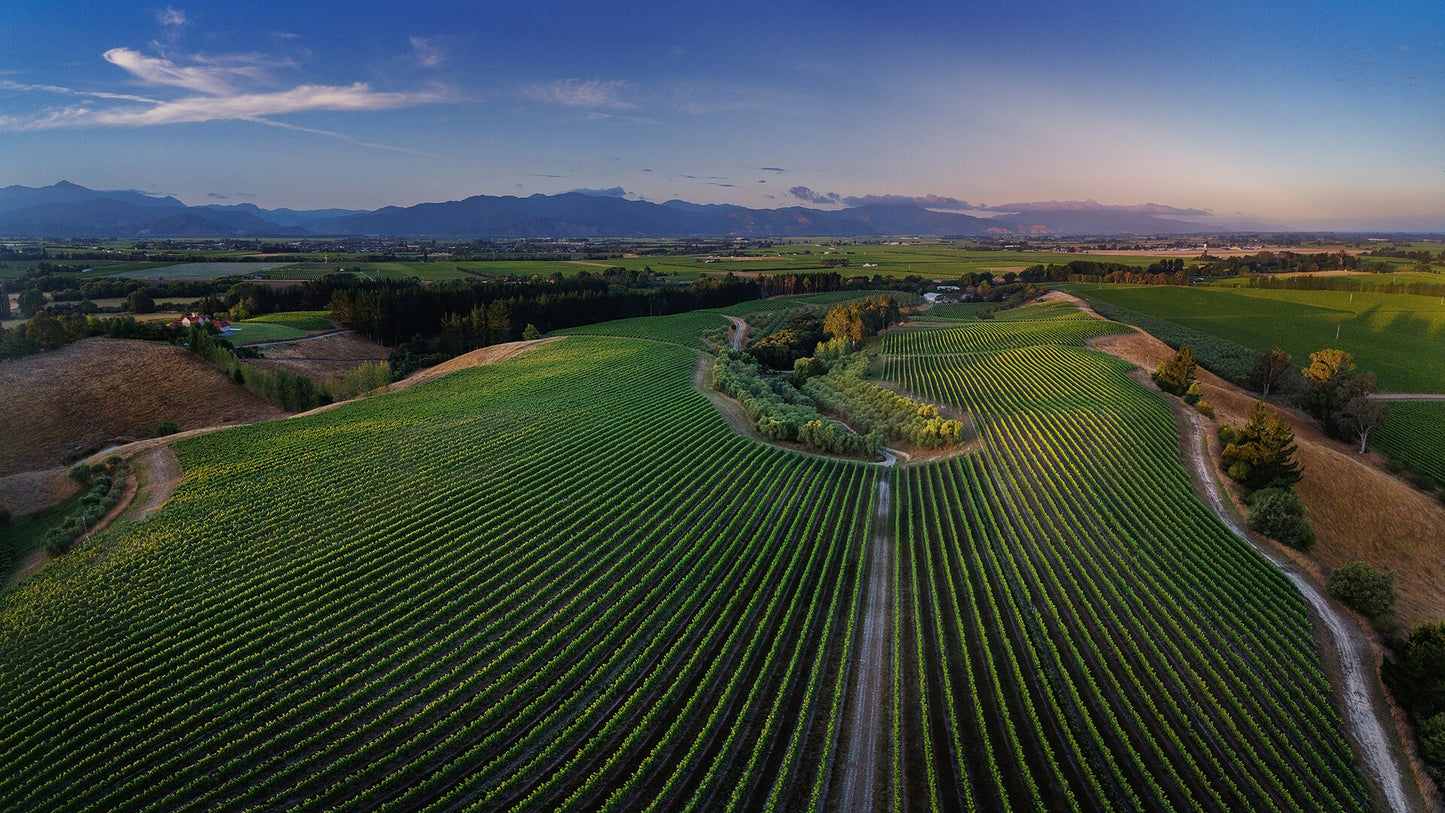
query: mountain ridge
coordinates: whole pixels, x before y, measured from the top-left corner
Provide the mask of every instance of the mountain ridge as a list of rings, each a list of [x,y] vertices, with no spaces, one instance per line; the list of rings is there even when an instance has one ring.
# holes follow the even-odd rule
[[[369,236],[467,238],[863,237],[928,235],[960,237],[1070,235],[1108,236],[1210,233],[1221,227],[1159,217],[1138,207],[1060,207],[999,214],[991,218],[931,209],[915,204],[873,202],[842,209],[820,209],[801,206],[759,209],[730,204],[698,204],[675,199],[661,203],[577,192],[523,197],[476,195],[459,200],[384,207],[374,210],[326,209],[319,210],[265,209],[249,203],[189,206],[173,197],[149,195],[135,190],[92,190],[66,180],[47,187],[6,186],[0,189],[0,234],[12,237],[284,237]]]

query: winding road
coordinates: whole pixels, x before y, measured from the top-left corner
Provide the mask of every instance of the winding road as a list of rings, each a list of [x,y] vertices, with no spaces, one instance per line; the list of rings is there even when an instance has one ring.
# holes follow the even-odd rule
[[[1208,504],[1220,521],[1278,568],[1303,595],[1332,638],[1344,677],[1343,697],[1347,710],[1347,721],[1356,739],[1367,768],[1373,772],[1392,811],[1403,813],[1412,809],[1404,786],[1403,773],[1393,755],[1385,732],[1373,710],[1369,688],[1375,666],[1350,631],[1349,623],[1312,584],[1294,572],[1272,551],[1256,542],[1239,524],[1227,505],[1209,461],[1206,431],[1197,414],[1191,410],[1187,412],[1194,440],[1189,453],[1195,478],[1204,491]]]

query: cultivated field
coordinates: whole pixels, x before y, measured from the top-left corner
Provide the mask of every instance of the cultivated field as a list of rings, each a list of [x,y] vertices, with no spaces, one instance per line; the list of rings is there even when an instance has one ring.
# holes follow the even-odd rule
[[[0,756],[0,806],[105,810],[154,808],[583,809],[982,809],[1366,810],[1371,804],[1319,665],[1306,605],[1285,579],[1194,500],[1168,405],[1129,378],[1126,364],[1082,348],[1084,339],[1120,329],[1046,306],[1045,318],[893,333],[884,339],[889,379],[974,414],[981,434],[978,452],[901,469],[792,453],[738,436],[690,382],[698,362],[696,333],[722,317],[691,313],[543,343],[514,358],[317,414],[208,435],[178,444],[186,482],[148,523],[111,530],[0,598]]]

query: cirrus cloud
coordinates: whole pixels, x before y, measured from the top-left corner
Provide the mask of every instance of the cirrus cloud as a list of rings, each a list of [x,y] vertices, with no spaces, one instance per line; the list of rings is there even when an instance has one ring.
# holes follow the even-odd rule
[[[547,84],[532,85],[523,90],[523,95],[531,100],[571,107],[598,108],[621,110],[635,109],[636,105],[626,102],[620,95],[629,84],[622,80],[583,80],[573,78],[557,80]]]
[[[267,78],[254,57],[189,58],[185,64],[122,47],[104,51],[103,58],[146,86],[190,91],[179,98],[151,98],[130,94],[76,90],[52,85],[20,85],[8,82],[0,83],[12,89],[82,98],[79,104],[44,109],[28,115],[0,115],[0,129],[18,131],[95,127],[144,127],[225,120],[254,122],[339,138],[366,146],[393,148],[356,140],[342,134],[271,121],[264,117],[315,111],[348,112],[382,111],[439,102],[451,98],[447,91],[435,88],[403,92],[379,92],[363,81],[345,85],[302,84],[280,91],[259,91],[245,87]]]

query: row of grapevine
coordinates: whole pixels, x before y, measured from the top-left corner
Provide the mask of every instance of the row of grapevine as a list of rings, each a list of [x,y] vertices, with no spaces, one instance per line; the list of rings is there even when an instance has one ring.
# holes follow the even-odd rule
[[[688,382],[694,354],[656,342],[576,337],[537,348],[505,365],[478,369],[320,415],[208,436],[179,447],[188,478],[166,509],[146,523],[103,536],[0,600],[0,761],[0,806],[7,809],[468,808],[797,808],[820,796],[842,704],[842,677],[859,603],[859,558],[868,536],[876,468],[792,455],[737,438]]]
[[[1079,345],[1089,338],[1129,331],[1125,326],[1098,320],[1075,320],[1054,319],[1041,322],[1010,322],[993,320],[943,329],[899,331],[884,336],[881,349],[885,356],[945,355],[993,351],[1031,347],[1046,344]]]
[[[1445,401],[1391,401],[1389,405],[1389,412],[1386,422],[1374,431],[1370,437],[1371,445],[1383,453],[1405,463],[1432,478],[1438,486],[1445,486]]]
[[[990,323],[893,336],[885,375],[910,391],[971,410],[981,428],[980,454],[899,471],[895,511],[897,546],[893,729],[895,806],[993,810],[1119,809],[1254,810],[1369,809],[1369,800],[1318,663],[1306,606],[1283,578],[1214,520],[1192,495],[1168,406],[1129,380],[1124,364],[1077,346],[1109,327],[1064,318],[1002,326]]]

